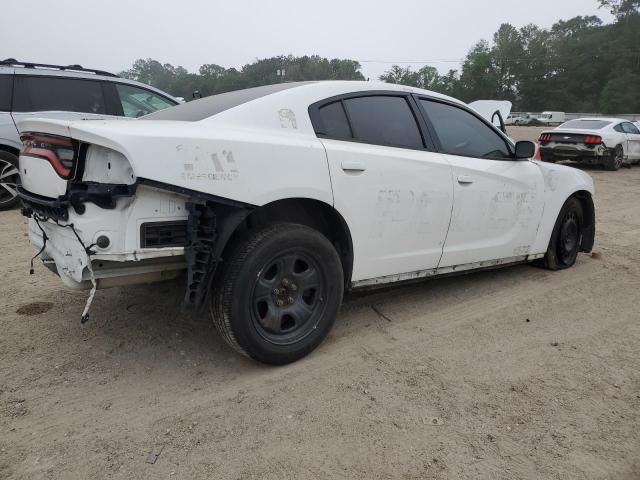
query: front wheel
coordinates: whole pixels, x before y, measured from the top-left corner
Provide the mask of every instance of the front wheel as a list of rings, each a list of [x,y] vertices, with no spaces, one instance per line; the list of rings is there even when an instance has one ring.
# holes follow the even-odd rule
[[[340,259],[334,247],[327,238],[314,229],[302,225],[289,223],[277,223],[251,234],[230,252],[214,282],[214,291],[209,305],[215,326],[227,343],[237,351],[261,362],[278,365],[292,362],[301,358],[316,348],[331,329],[342,301],[344,281]]]
[[[580,202],[575,197],[570,197],[563,206],[557,219],[553,230],[548,249],[543,260],[543,265],[552,270],[559,270],[569,268],[575,264],[582,242],[583,212]]]
[[[18,158],[12,153],[0,150],[0,210],[4,210],[12,208],[18,204],[19,200],[16,188],[20,181],[18,166]]]

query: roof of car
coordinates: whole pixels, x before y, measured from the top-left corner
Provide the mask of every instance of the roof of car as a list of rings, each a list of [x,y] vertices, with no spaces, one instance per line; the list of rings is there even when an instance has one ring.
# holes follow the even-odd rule
[[[285,90],[302,86],[314,82],[291,82],[287,83],[274,84],[227,92],[202,98],[200,99],[178,105],[170,109],[155,111],[141,119],[156,120],[198,121],[212,116],[216,114],[247,102],[275,93]]]
[[[610,117],[587,117],[585,118],[579,118],[574,120],[594,121],[615,122],[621,122],[626,120],[618,118]]]
[[[50,76],[66,78],[75,78],[106,81],[108,82],[125,84],[142,87],[169,98],[179,103],[175,98],[166,92],[147,84],[124,78],[114,74],[100,70],[84,69],[78,65],[58,67],[54,65],[46,66],[41,66],[44,64],[36,64],[4,61],[0,63],[0,74],[10,74],[36,76]],[[72,67],[80,67],[75,69]]]
[[[210,96],[173,107],[169,109],[154,112],[141,118],[141,120],[203,121],[220,113],[261,98],[277,94],[289,94],[304,88],[307,106],[312,103],[338,95],[362,92],[395,91],[425,95],[449,100],[456,103],[462,103],[457,100],[437,93],[409,86],[379,82],[331,80],[329,81],[312,81],[292,82],[268,85],[233,91]]]

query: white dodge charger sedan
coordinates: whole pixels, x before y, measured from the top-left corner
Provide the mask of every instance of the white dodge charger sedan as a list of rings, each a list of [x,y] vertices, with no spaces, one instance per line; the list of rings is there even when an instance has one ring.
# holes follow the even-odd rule
[[[473,110],[457,100],[420,89],[377,83],[334,81],[277,84],[208,97],[130,121],[70,121],[29,119],[21,123],[20,194],[29,223],[30,239],[47,267],[58,274],[67,287],[92,289],[83,318],[97,287],[165,280],[186,272],[185,305],[197,311],[208,307],[217,328],[231,347],[259,361],[275,364],[289,363],[311,352],[329,332],[346,291],[506,265],[534,261],[554,270],[573,266],[578,253],[592,250],[595,228],[592,178],[577,169],[530,160],[535,150],[532,142],[513,142]]]
[[[599,118],[582,118],[569,121],[552,130],[544,131],[539,137],[541,157],[542,161],[553,162],[564,160],[572,160],[592,164],[602,165],[606,170],[617,170],[624,164],[630,165],[640,161],[640,131],[636,125],[629,121],[613,118]]]

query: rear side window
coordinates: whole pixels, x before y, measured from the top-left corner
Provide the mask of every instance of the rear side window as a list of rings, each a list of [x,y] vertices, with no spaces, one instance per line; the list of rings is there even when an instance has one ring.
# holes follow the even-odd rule
[[[416,120],[408,103],[404,97],[386,96],[369,96],[345,99],[344,103],[355,139],[368,143],[408,148],[423,148],[423,141]]]
[[[319,109],[320,117],[322,124],[322,134],[335,139],[352,139],[352,134],[347,117],[341,102],[339,101],[324,106]]]
[[[0,75],[0,111],[10,111],[11,109],[12,86],[13,82],[13,75]]]
[[[58,111],[66,111],[86,113],[106,114],[105,100],[101,82],[97,81],[71,78],[15,75],[14,90],[13,110],[17,112]]]
[[[421,99],[420,102],[427,113],[440,142],[443,153],[480,158],[503,159],[511,158],[512,156],[506,142],[499,134],[478,118],[465,110],[448,104]]]
[[[171,102],[159,95],[148,90],[128,85],[120,84],[116,84],[119,99],[121,103],[124,115],[127,117],[137,118],[175,105],[175,103]]]

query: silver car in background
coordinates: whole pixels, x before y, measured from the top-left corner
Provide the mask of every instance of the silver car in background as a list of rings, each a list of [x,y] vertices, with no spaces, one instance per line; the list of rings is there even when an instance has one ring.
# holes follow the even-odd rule
[[[122,117],[135,118],[179,104],[177,99],[162,91],[145,84],[122,78],[108,72],[84,68],[79,65],[62,66],[21,62],[11,59],[0,61],[0,211],[15,206],[18,202],[15,186],[19,181],[18,154],[22,145],[16,125],[19,120],[32,117],[61,119],[65,120]]]

